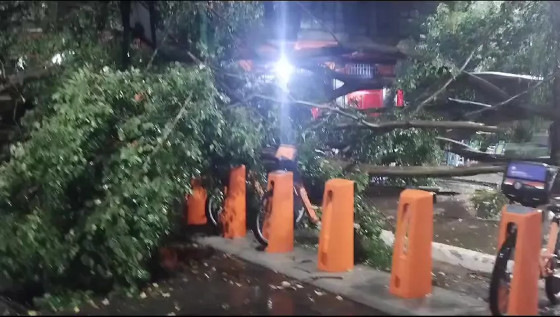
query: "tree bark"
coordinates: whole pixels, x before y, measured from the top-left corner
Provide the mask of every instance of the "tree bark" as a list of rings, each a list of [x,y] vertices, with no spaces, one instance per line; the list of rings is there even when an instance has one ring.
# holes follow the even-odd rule
[[[507,162],[511,160],[517,160],[538,162],[545,163],[551,163],[550,157],[509,157],[499,154],[492,154],[479,151],[469,146],[458,141],[447,138],[441,137],[437,137],[438,141],[445,144],[450,145],[449,152],[459,155],[467,159],[475,160],[479,162],[492,163],[503,162]]]
[[[490,108],[493,106],[488,104],[476,102],[474,101],[465,100],[453,98],[448,98],[448,104],[464,106],[465,107],[473,107],[479,109],[484,108]]]
[[[355,169],[373,176],[409,177],[440,177],[463,176],[470,176],[482,174],[489,174],[503,172],[505,168],[505,164],[495,165],[480,165],[464,167],[434,166],[378,166],[367,164],[357,164],[334,160],[328,160],[337,165],[345,168],[348,166],[353,166],[350,170]]]
[[[48,76],[50,72],[50,69],[38,69],[36,70],[31,70],[15,74],[16,75],[11,75],[7,77],[7,82],[0,86],[0,93],[1,93],[8,89],[17,85],[21,85],[25,82],[32,80],[39,79]]]
[[[366,121],[361,125],[355,123],[338,125],[337,128],[352,128],[350,127],[378,130],[385,130],[404,129],[417,128],[448,129],[461,129],[490,132],[499,132],[500,128],[496,126],[487,126],[481,123],[464,121],[435,121],[413,120],[407,121],[389,121],[377,123]]]
[[[507,99],[511,96],[504,91],[495,85],[488,81],[469,72],[463,71],[461,77],[466,78],[467,82],[471,84],[473,88],[477,89],[479,91],[488,97],[493,102],[499,102]]]

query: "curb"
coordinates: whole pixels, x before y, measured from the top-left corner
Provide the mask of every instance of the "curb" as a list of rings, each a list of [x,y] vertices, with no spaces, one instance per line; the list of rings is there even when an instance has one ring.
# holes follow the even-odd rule
[[[434,286],[430,295],[420,299],[403,299],[391,295],[388,290],[390,274],[362,265],[356,265],[350,272],[334,273],[319,272],[317,268],[317,253],[296,246],[292,252],[271,254],[256,250],[257,243],[248,238],[241,238],[233,240],[217,237],[200,237],[195,239],[196,243],[227,253],[234,255],[244,260],[267,268],[275,272],[317,287],[390,315],[488,315],[487,304],[470,296]]]
[[[495,260],[495,256],[471,250],[435,242],[432,242],[432,259],[449,264],[459,266],[473,271],[485,273],[490,273],[492,272]],[[385,243],[388,246],[392,247],[394,240],[394,234],[388,230],[383,230],[380,237]]]

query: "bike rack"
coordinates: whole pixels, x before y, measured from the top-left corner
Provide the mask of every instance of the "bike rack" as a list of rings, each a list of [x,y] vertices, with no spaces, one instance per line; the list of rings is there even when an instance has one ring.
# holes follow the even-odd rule
[[[230,175],[229,184],[224,204],[224,210],[220,216],[220,222],[222,223],[223,231],[223,236],[230,239],[246,237],[246,167],[241,165],[231,170]]]
[[[206,190],[202,186],[200,180],[194,178],[191,182],[192,190],[192,194],[185,197],[186,201],[186,205],[185,216],[187,225],[203,225],[207,224],[207,220],[205,211],[206,205],[207,194]]]
[[[517,205],[505,205],[502,210],[499,233],[498,249],[500,249],[506,238],[508,227],[514,223],[517,227],[517,237],[515,245],[514,265],[507,310],[508,315],[538,315],[538,299],[539,289],[538,285],[540,268],[539,263],[541,249],[542,227],[541,228],[542,215],[535,209]]]
[[[293,251],[294,247],[293,190],[293,173],[284,171],[269,172],[268,179],[267,191],[273,189],[272,204],[272,211],[264,218],[263,233],[268,240],[268,245],[265,250],[267,253],[283,253]]]
[[[320,233],[318,256],[318,269],[327,272],[341,272],[353,270],[354,264],[354,182],[349,180],[341,179],[332,179],[326,182],[323,200],[323,204],[322,227]]]
[[[403,298],[420,298],[424,297],[432,292],[432,250],[433,228],[433,193],[425,191],[412,189],[405,189],[400,195],[397,218],[397,223],[393,251],[391,275],[389,290],[391,294]]]

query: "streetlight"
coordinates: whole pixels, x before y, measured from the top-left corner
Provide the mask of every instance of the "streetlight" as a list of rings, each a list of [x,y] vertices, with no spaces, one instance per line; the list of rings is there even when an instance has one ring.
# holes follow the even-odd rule
[[[294,66],[291,64],[289,62],[285,57],[283,57],[274,64],[274,72],[279,82],[279,84],[282,88],[287,90],[287,86],[294,71]]]

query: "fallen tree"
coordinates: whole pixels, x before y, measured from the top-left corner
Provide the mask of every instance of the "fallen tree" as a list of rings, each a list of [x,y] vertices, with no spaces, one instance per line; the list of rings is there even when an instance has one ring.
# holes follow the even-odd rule
[[[487,166],[483,165],[477,166],[458,167],[444,166],[427,167],[419,166],[377,166],[365,164],[352,164],[352,168],[367,173],[371,176],[405,177],[441,177],[464,176],[470,176],[482,174],[490,174],[503,172],[505,168],[505,165],[491,165]]]
[[[328,178],[342,177],[356,181],[356,221],[360,223],[359,237],[368,239],[369,259],[390,264],[389,251],[378,240],[382,222],[378,214],[362,200],[362,194],[370,182],[370,175],[406,178],[406,184],[423,182],[422,178],[493,173],[503,170],[503,164],[459,168],[429,167],[440,163],[442,151],[437,145],[438,129],[450,134],[458,130],[470,135],[477,131],[499,132],[498,127],[480,122],[443,120],[436,115],[403,111],[387,112],[375,120],[356,110],[337,106],[331,99],[356,90],[390,84],[394,79],[365,80],[317,70],[320,79],[339,77],[347,82],[338,90],[328,87],[320,100],[290,93],[283,95],[278,87],[242,72],[227,60],[236,52],[235,39],[244,28],[256,28],[246,17],[260,17],[259,4],[247,2],[157,2],[161,16],[168,17],[159,22],[156,50],[130,46],[128,40],[109,36],[105,43],[100,40],[110,26],[121,23],[111,2],[108,9],[95,1],[82,10],[54,20],[54,27],[44,30],[31,48],[11,32],[0,32],[10,56],[2,56],[1,61],[10,61],[10,72],[2,71],[2,83],[36,105],[35,110],[24,117],[18,142],[11,144],[11,159],[0,167],[0,218],[3,224],[0,234],[0,273],[17,285],[37,287],[47,293],[60,294],[67,290],[94,290],[106,292],[116,287],[139,286],[150,278],[150,264],[157,259],[157,249],[181,221],[176,200],[190,190],[190,180],[203,175],[219,183],[216,170],[243,163],[253,171],[252,183],[265,176],[258,155],[262,147],[275,146],[286,140],[296,140],[299,152],[299,164],[307,187],[320,188]],[[27,60],[35,52],[40,52],[39,60],[47,61],[61,51],[70,55],[52,77],[15,85],[3,75],[17,73],[17,60]],[[474,101],[494,105],[511,97],[500,95],[504,89],[491,83],[492,78],[468,68],[466,77],[498,96],[495,101]],[[326,53],[351,61],[358,48],[347,42],[348,49],[329,49],[292,56],[303,63]],[[336,141],[348,148],[332,162],[314,151]],[[29,10],[37,10],[33,17],[51,18],[52,3],[31,4]],[[208,48],[212,41],[203,41],[203,26],[211,27],[215,52]],[[316,106],[324,111],[320,120],[313,121],[309,111]],[[132,68],[116,71],[126,64],[119,62],[121,56],[129,57]],[[20,19],[14,17],[0,22],[19,25]],[[274,97],[279,94],[289,102],[286,108]],[[440,95],[457,88],[449,83]],[[221,24],[201,23],[207,17]],[[337,129],[343,123],[359,128]],[[125,42],[122,52],[112,49]],[[309,86],[302,86],[304,92],[314,92]],[[294,130],[292,138],[281,134]],[[369,51],[385,49],[373,45]],[[133,33],[124,26],[122,34]],[[452,60],[466,61],[465,55]],[[287,120],[293,129],[284,129]],[[472,62],[480,61],[474,53]]]

